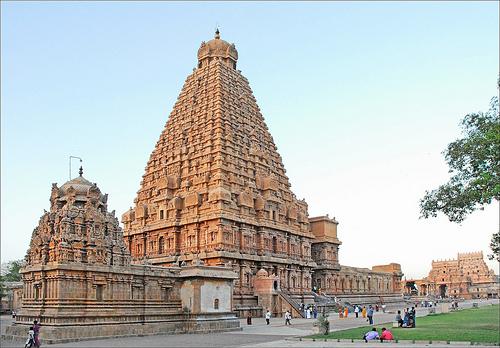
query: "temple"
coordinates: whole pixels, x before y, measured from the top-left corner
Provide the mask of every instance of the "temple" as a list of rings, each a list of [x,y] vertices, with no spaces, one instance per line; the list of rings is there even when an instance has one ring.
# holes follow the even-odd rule
[[[458,253],[457,258],[453,259],[432,261],[432,267],[427,277],[416,280],[407,280],[405,286],[405,292],[408,294],[417,294],[421,296],[432,296],[442,298],[446,297],[471,299],[480,298],[498,298],[500,294],[500,290],[497,278],[492,270],[488,268],[484,260],[482,251],[478,252]]]
[[[184,267],[155,267],[147,264],[131,265],[130,253],[123,241],[123,233],[114,212],[107,211],[107,195],[102,193],[96,184],[86,180],[80,167],[80,175],[59,187],[53,183],[50,198],[50,211],[45,211],[33,233],[21,272],[23,284],[22,303],[13,325],[6,328],[6,337],[25,338],[28,327],[37,319],[43,326],[43,342],[53,343],[93,338],[169,333],[219,331],[238,329],[240,324],[232,311],[231,301],[233,281],[237,276],[231,269],[205,266],[199,261]]]
[[[174,267],[200,258],[206,265],[231,267],[238,275],[234,288],[234,311],[262,308],[264,302],[278,315],[281,311],[278,298],[307,302],[314,299],[313,289],[325,295],[389,295],[401,292],[401,267],[397,264],[376,267],[371,270],[339,265],[339,247],[341,243],[337,237],[337,221],[326,216],[313,218],[308,217],[308,203],[297,198],[293,192],[282,161],[247,80],[237,68],[238,54],[235,45],[222,40],[218,29],[213,40],[202,42],[198,52],[198,65],[187,78],[165,126],[147,163],[133,207],[121,216],[124,227],[124,241],[131,253],[133,263],[141,263],[145,260],[154,265]]]

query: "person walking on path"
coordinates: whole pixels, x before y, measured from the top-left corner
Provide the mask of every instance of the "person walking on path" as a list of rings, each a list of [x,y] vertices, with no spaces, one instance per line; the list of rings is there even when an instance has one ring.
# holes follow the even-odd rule
[[[367,313],[366,306],[363,306],[362,311],[362,317],[365,318],[366,318]]]
[[[348,309],[347,305],[344,309],[344,317],[347,318],[348,316]]]
[[[291,325],[291,321],[290,323],[291,317],[291,313],[287,310],[285,314],[285,325]]]
[[[269,325],[270,324],[271,314],[271,313],[268,309],[265,315],[266,323],[266,325]]]
[[[39,337],[40,329],[41,325],[39,324],[37,320],[34,320],[33,330],[34,332],[34,337],[35,347],[38,348],[40,347],[40,341]]]
[[[354,308],[355,317],[358,318],[359,312],[359,308],[357,304]]]
[[[374,311],[372,306],[370,305],[368,309],[367,314],[368,320],[370,325],[373,325],[373,317]]]

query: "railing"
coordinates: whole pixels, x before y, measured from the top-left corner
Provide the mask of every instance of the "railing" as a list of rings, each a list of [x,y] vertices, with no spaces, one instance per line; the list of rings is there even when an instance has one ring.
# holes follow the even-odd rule
[[[302,318],[304,318],[304,311],[302,310],[300,305],[297,301],[292,298],[290,294],[285,291],[281,290],[276,292],[289,304],[299,313]]]

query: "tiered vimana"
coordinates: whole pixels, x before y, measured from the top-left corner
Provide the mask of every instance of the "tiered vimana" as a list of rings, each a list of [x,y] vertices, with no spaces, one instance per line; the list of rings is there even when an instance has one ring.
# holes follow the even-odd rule
[[[6,328],[6,337],[25,338],[29,327],[36,319],[42,324],[41,338],[44,343],[54,343],[86,339],[138,335],[235,330],[239,328],[239,322],[233,314],[231,301],[233,281],[237,276],[232,270],[221,267],[206,267],[197,262],[191,266],[166,268],[147,265],[131,265],[129,252],[123,242],[123,233],[113,212],[107,210],[107,195],[102,194],[98,186],[83,177],[84,170],[80,169],[80,176],[67,182],[60,187],[52,185],[50,211],[45,211],[33,232],[24,267],[20,271],[23,283],[22,305],[16,316],[15,323]]]
[[[238,56],[235,46],[221,39],[218,30],[213,40],[202,43],[198,51],[198,65],[187,79],[147,164],[134,206],[122,216],[125,242],[131,252],[133,262],[141,262],[146,259],[153,264],[165,266],[188,264],[200,258],[206,265],[229,265],[239,275],[234,288],[234,309],[241,315],[259,315],[267,306],[277,316],[292,308],[300,312],[298,304],[312,302],[314,298],[313,289],[321,289],[324,294],[341,296],[388,295],[398,292],[402,273],[399,264],[383,265],[373,270],[340,266],[338,256],[337,221],[326,216],[308,219],[308,204],[303,200],[298,200],[292,191],[283,163],[246,79],[236,67]]]
[[[238,56],[235,46],[220,39],[218,30],[214,39],[202,44],[198,52],[198,66],[186,81],[165,127],[147,164],[134,206],[123,215],[125,241],[135,262],[147,258],[152,264],[171,265],[190,262],[197,256],[209,265],[231,264],[240,276],[235,285],[235,294],[243,304],[245,296],[253,296],[252,280],[258,270],[263,268],[280,279],[280,286],[293,294],[303,294],[311,289],[311,269],[316,265],[311,257],[311,243],[313,238],[308,221],[307,204],[302,200],[298,200],[292,191],[280,156],[250,88],[248,81],[236,67]]]

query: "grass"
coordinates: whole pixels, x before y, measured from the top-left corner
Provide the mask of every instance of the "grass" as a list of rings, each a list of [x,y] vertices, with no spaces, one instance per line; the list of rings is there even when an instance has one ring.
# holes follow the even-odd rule
[[[368,326],[345,330],[332,332],[328,335],[316,335],[310,336],[311,338],[332,339],[362,339],[363,335],[373,327],[376,327],[380,334],[382,326],[388,328],[397,340],[407,340],[460,341],[477,342],[500,343],[500,306],[497,305],[483,307],[463,310],[456,312],[441,314],[430,315],[423,317],[417,317],[416,324],[416,328],[392,328],[392,323],[380,325]]]

